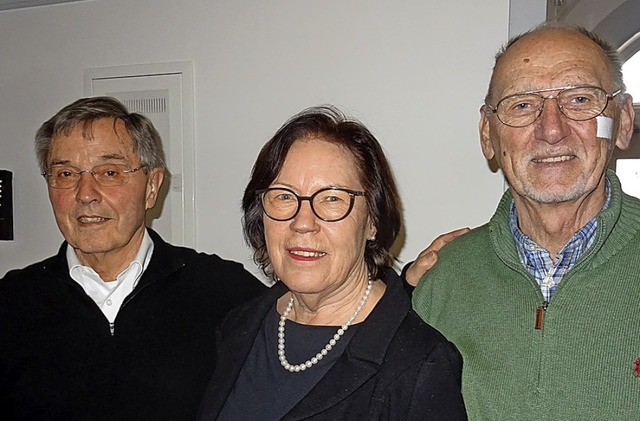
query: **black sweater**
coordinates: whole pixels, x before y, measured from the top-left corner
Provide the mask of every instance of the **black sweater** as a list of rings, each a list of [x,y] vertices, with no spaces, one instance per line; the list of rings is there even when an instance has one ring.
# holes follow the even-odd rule
[[[65,252],[67,244],[62,245],[58,255],[20,270],[10,271],[0,282],[0,420],[187,420],[194,419],[206,384],[213,371],[215,358],[215,327],[229,310],[264,291],[265,287],[239,264],[189,249],[170,245],[150,230],[155,249],[150,263],[133,292],[126,299],[115,320],[115,332],[111,335],[108,321],[95,303],[69,275]]]

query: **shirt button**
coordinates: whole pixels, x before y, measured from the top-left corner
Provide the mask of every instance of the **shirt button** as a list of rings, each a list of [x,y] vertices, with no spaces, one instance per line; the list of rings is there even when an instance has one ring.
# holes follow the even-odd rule
[[[111,299],[107,299],[106,303],[109,307],[110,305],[111,307],[112,303]]]

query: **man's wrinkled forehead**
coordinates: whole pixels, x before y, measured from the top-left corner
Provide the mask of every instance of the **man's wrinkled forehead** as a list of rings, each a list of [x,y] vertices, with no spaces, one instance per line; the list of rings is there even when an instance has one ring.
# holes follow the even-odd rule
[[[559,28],[554,28],[526,35],[511,45],[497,62],[492,80],[493,95],[497,96],[519,92],[557,87],[585,84],[598,86],[609,90],[613,88],[605,54],[597,44],[582,34]]]

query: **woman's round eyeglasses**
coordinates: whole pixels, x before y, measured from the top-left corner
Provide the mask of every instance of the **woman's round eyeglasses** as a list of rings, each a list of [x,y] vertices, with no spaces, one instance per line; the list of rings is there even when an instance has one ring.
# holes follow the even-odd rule
[[[256,194],[260,196],[263,210],[268,217],[276,221],[287,221],[292,219],[298,214],[303,201],[309,201],[311,209],[316,217],[326,222],[336,222],[346,218],[353,209],[356,196],[364,196],[365,192],[341,188],[330,187],[321,189],[309,196],[301,196],[287,188],[268,188],[257,191]]]

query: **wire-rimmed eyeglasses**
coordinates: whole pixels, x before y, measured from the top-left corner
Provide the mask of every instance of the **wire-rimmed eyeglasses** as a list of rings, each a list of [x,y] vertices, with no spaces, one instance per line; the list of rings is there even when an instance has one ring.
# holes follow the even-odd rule
[[[509,95],[503,98],[494,106],[486,104],[487,108],[497,115],[498,119],[504,124],[511,127],[525,127],[536,121],[543,111],[545,100],[555,99],[558,107],[562,114],[571,120],[580,121],[588,120],[599,115],[606,109],[608,102],[621,92],[620,89],[610,94],[600,87],[586,85],[588,86],[573,86],[543,89]],[[556,95],[542,96],[542,92],[559,91]]]
[[[326,222],[336,222],[346,218],[353,209],[356,196],[364,196],[366,192],[334,187],[327,187],[319,190],[310,196],[300,196],[293,191],[287,188],[270,188],[259,190],[255,193],[260,196],[263,210],[268,217],[276,221],[287,221],[293,219],[298,213],[301,207],[302,201],[309,201],[311,209],[316,217]]]
[[[130,169],[126,166],[121,164],[106,164],[96,166],[89,170],[81,170],[73,166],[59,165],[51,166],[48,172],[42,173],[50,187],[60,189],[67,189],[76,187],[83,173],[88,173],[92,175],[96,182],[102,186],[109,187],[121,186],[127,182],[130,175],[146,167],[145,165]]]

